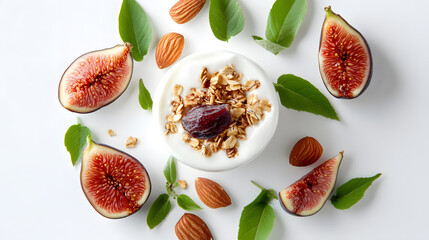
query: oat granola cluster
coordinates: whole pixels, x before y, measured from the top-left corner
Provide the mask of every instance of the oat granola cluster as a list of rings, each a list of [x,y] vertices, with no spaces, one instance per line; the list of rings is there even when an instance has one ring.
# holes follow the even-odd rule
[[[264,118],[264,112],[271,112],[271,105],[267,99],[258,99],[257,95],[251,94],[247,96],[247,92],[251,92],[260,86],[259,80],[250,80],[241,85],[240,81],[243,75],[237,73],[233,65],[229,65],[219,72],[211,74],[204,67],[200,75],[200,80],[204,89],[191,88],[189,93],[184,98],[180,97],[183,91],[183,86],[176,84],[173,88],[173,92],[174,98],[171,102],[172,108],[171,107],[172,114],[167,117],[167,123],[165,124],[166,134],[178,132],[177,125],[188,110],[199,105],[209,105],[228,104],[231,115],[231,123],[228,129],[217,136],[209,139],[203,140],[191,137],[188,133],[184,133],[182,140],[187,143],[196,151],[200,151],[202,155],[208,157],[220,150],[224,150],[229,158],[238,156],[239,139],[243,140],[247,140],[246,128],[255,125]]]

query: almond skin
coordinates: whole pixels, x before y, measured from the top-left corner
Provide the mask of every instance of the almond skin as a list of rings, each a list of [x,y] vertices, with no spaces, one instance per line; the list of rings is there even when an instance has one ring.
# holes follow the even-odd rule
[[[204,5],[206,1],[207,0],[180,0],[171,8],[170,13],[171,18],[178,24],[182,24],[187,22],[193,18],[200,12]]]
[[[212,234],[211,233],[209,229],[203,220],[199,217],[193,214],[187,213],[185,213],[176,224],[175,228],[175,232],[178,239],[181,240],[213,240]]]
[[[309,137],[307,136],[298,141],[294,146],[290,154],[289,159],[290,164],[294,166],[307,166],[312,164],[318,160],[321,156],[323,152],[323,148],[319,142],[315,139],[313,137]]]
[[[184,36],[178,33],[172,32],[171,33],[165,34],[160,40],[156,49],[156,51],[155,56],[158,67],[161,69],[165,68],[173,64],[180,56],[182,52],[184,45]]]
[[[207,206],[214,209],[216,208],[225,207],[231,205],[231,200],[229,196],[223,188],[217,183],[211,180],[204,178],[199,177],[195,181],[195,185],[196,191],[201,201]]]

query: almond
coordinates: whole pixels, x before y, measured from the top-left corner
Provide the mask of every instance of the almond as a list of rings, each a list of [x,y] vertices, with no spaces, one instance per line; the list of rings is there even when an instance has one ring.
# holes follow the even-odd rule
[[[184,45],[184,38],[182,34],[172,32],[165,35],[161,38],[156,49],[156,51],[155,56],[158,67],[161,69],[165,68],[173,64],[180,56],[182,52]]]
[[[230,205],[231,205],[231,200],[229,196],[223,188],[217,183],[211,180],[204,178],[200,178],[200,177],[195,180],[195,185],[196,191],[201,201],[207,206],[211,208],[215,208],[226,207]]]
[[[175,227],[175,231],[176,235],[179,240],[213,240],[212,234],[211,233],[209,229],[203,220],[199,217],[193,214],[187,213],[185,213],[180,219],[177,223]]]
[[[317,140],[312,137],[307,136],[298,141],[294,146],[290,154],[289,159],[290,164],[294,166],[307,166],[312,164],[318,160],[321,156],[323,151],[323,147],[321,145]]]
[[[203,7],[205,3],[205,0],[180,0],[171,8],[170,13],[171,18],[177,23],[180,24],[186,23],[197,15]]]

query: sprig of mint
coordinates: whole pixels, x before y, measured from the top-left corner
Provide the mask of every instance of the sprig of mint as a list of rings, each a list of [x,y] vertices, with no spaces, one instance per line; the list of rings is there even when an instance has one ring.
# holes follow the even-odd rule
[[[144,110],[148,110],[150,111],[152,110],[152,106],[153,104],[151,96],[149,92],[146,88],[144,84],[142,79],[140,79],[139,82],[139,97],[138,95],[140,105]]]
[[[210,26],[215,37],[223,41],[228,41],[231,37],[236,35],[242,31],[244,27],[244,16],[241,8],[237,0],[210,0],[209,17]]]
[[[306,11],[307,6],[306,4],[306,0],[276,0],[273,5],[269,13],[265,35],[266,39],[257,36],[253,36],[254,41],[277,56],[278,53],[286,48],[290,47],[303,21]]]
[[[179,185],[177,181],[176,182],[177,176],[175,161],[174,157],[170,156],[164,169],[164,175],[167,181],[166,184],[166,189],[167,193],[161,194],[153,203],[150,208],[146,219],[148,226],[152,229],[161,223],[163,219],[167,216],[171,209],[171,198],[176,199],[178,206],[182,208],[187,211],[193,211],[197,210],[202,209],[199,205],[194,202],[190,197],[184,194],[177,195],[174,189]]]
[[[304,79],[291,74],[282,75],[278,78],[277,83],[274,83],[275,88],[278,93],[281,102],[284,107],[300,111],[304,111],[323,116],[331,119],[338,120],[339,119],[335,110],[332,106],[327,98],[315,87],[308,81]]]
[[[331,202],[335,208],[343,210],[351,207],[355,204],[360,200],[361,200],[367,190],[375,180],[379,178],[383,174],[379,173],[374,176],[366,178],[355,178],[350,180],[344,184],[339,187],[336,191],[335,195],[331,196]]]
[[[138,61],[142,61],[144,56],[147,54],[150,44],[152,40],[152,29],[150,21],[143,9],[140,5],[136,0],[123,0],[118,20],[119,24],[119,32],[122,39],[125,42],[131,43],[133,46],[131,53],[134,60]]]
[[[70,153],[71,159],[73,166],[78,162],[82,155],[82,151],[86,144],[86,142],[87,136],[91,136],[91,132],[90,129],[80,123],[80,119],[78,117],[78,123],[69,127],[69,128],[65,134],[64,140],[64,144],[68,152]]]
[[[275,218],[275,214],[272,208],[269,203],[273,199],[278,199],[273,189],[266,189],[262,187],[258,184],[253,181],[251,182],[261,189],[261,193],[257,196],[255,200],[245,207],[242,212],[240,219],[238,236],[238,240],[260,240],[267,239],[271,232],[274,224]]]

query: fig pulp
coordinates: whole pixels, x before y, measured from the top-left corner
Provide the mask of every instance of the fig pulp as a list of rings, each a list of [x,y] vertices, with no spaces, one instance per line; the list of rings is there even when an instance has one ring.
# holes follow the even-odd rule
[[[324,83],[329,92],[335,97],[340,98],[346,98],[350,99],[359,96],[367,87],[370,81],[372,73],[372,56],[368,44],[362,35],[354,28],[345,21],[341,16],[334,13],[330,7],[325,7],[326,17],[323,25],[319,49],[319,69]]]
[[[193,107],[182,119],[182,125],[185,130],[194,138],[201,139],[208,139],[214,137],[218,135],[228,128],[231,123],[231,115],[228,109],[226,103],[221,105],[204,105]]]
[[[121,218],[132,214],[141,208],[148,198],[151,191],[151,184],[149,176],[143,165],[135,158],[123,152],[108,146],[94,143],[89,136],[82,157],[81,182],[82,189],[85,195],[95,210],[105,217],[110,218]]]
[[[322,208],[332,191],[335,185],[339,167],[343,157],[343,152],[341,152],[333,158],[326,161],[294,183],[280,192],[279,197],[281,205],[286,211],[294,215],[301,216],[307,216],[315,214]]]
[[[63,107],[71,111],[81,113],[87,113],[95,111],[102,107],[107,105],[117,99],[125,90],[130,82],[133,66],[133,61],[131,55],[131,45],[127,43],[123,45],[118,45],[112,48],[91,52],[83,55],[75,60],[67,69],[62,76],[59,86],[59,100]]]

